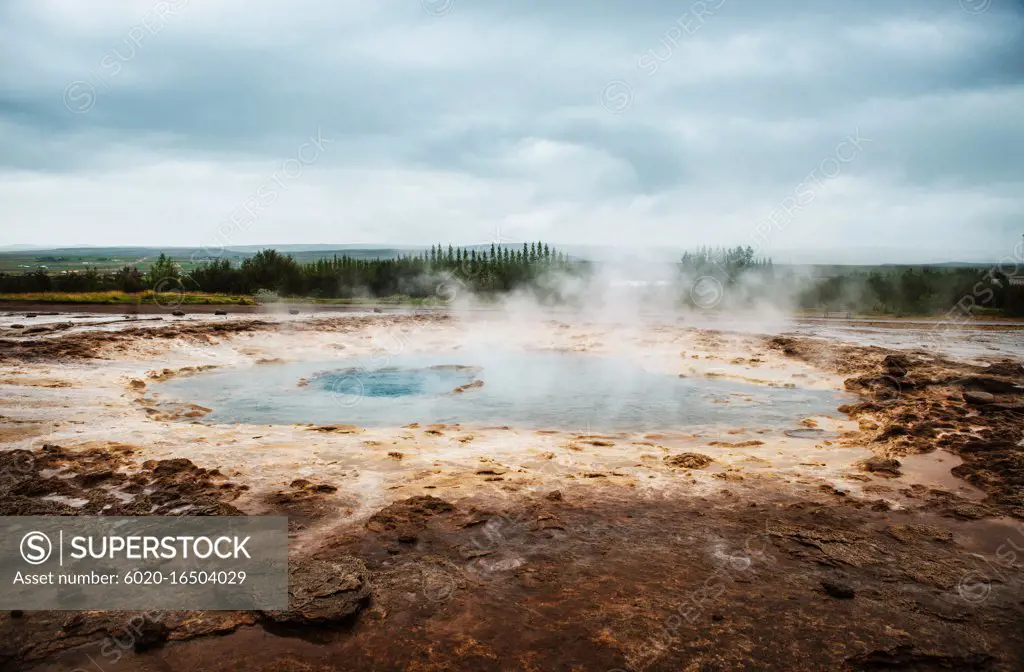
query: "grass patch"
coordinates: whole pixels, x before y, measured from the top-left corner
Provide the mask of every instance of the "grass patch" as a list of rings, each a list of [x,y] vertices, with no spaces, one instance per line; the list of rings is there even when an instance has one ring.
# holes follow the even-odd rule
[[[235,295],[195,292],[187,292],[181,295],[171,292],[159,294],[150,290],[137,293],[129,293],[117,291],[91,292],[56,292],[0,293],[0,302],[13,302],[47,304],[97,304],[130,306],[138,304],[171,307],[179,305],[258,305],[255,297],[248,295]],[[442,305],[436,297],[414,298],[403,294],[386,297],[332,298],[308,297],[279,297],[275,300],[264,301],[264,305],[309,304],[324,305]]]
[[[252,296],[246,296],[190,292],[179,295],[175,293],[158,293],[148,290],[140,293],[129,293],[116,291],[100,292],[47,292],[25,293],[0,293],[0,302],[21,302],[47,304],[99,304],[131,306],[137,304],[158,304],[167,306],[182,305],[256,305]]]

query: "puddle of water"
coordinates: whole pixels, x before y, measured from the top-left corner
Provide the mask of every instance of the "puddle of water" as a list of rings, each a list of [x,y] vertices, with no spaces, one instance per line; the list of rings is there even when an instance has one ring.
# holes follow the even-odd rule
[[[213,408],[205,422],[268,424],[280,423],[353,424],[364,426],[399,426],[411,423],[460,423],[470,425],[501,425],[568,430],[631,431],[715,424],[779,427],[809,415],[837,415],[835,408],[846,401],[846,396],[833,391],[761,387],[753,384],[719,379],[687,378],[646,370],[629,360],[559,352],[459,352],[391,357],[385,366],[371,367],[358,360],[270,365],[244,369],[212,371],[159,384],[160,395]]]
[[[61,495],[48,495],[40,498],[41,500],[64,504],[73,508],[81,508],[90,502],[88,499],[74,498]]]
[[[863,448],[851,448],[829,447],[817,445],[806,449],[802,443],[800,446],[792,446],[773,455],[764,455],[756,456],[768,460],[772,468],[776,470],[790,470],[809,473],[814,473],[818,471],[835,471],[845,469],[856,462],[864,458],[868,453]]]
[[[826,432],[825,430],[814,428],[802,428],[798,429],[792,429],[783,431],[785,435],[793,438],[810,439],[814,440],[821,439],[828,439],[836,437],[834,433]]]
[[[957,358],[973,358],[1000,355],[1018,358],[1024,353],[1019,323],[972,319],[969,324],[950,329],[949,322],[935,321],[903,320],[890,321],[873,319],[864,321],[826,320],[805,320],[794,328],[796,332],[830,340],[836,340],[860,345],[911,350],[919,349],[923,343],[929,343],[929,347],[947,355]],[[940,343],[928,336],[941,328],[943,337]],[[1003,327],[998,329],[959,328],[966,326],[979,326],[983,325]]]
[[[123,492],[113,487],[105,487],[101,486],[103,490],[123,503],[132,503],[135,499],[135,495]]]
[[[959,544],[975,548],[980,552],[993,557],[986,558],[986,562],[1003,563],[1012,558],[1013,563],[1024,561],[1024,522],[1009,518],[1000,517],[994,518],[961,522],[957,534]]]
[[[911,455],[900,458],[901,465],[900,470],[902,475],[899,480],[906,484],[919,484],[952,492],[962,497],[971,499],[980,500],[986,497],[984,492],[952,474],[951,470],[963,463],[961,457],[942,451],[937,450],[930,453]]]

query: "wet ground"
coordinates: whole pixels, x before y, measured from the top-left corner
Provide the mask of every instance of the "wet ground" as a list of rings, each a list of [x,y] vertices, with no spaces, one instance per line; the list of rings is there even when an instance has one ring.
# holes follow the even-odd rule
[[[215,612],[34,612],[0,615],[0,669],[77,670],[396,670],[1017,670],[1024,660],[1024,460],[1020,355],[1011,332],[995,331],[996,346],[986,349],[968,332],[969,353],[948,333],[948,350],[927,349],[897,328],[886,348],[883,332],[866,339],[805,324],[709,328],[672,323],[621,324],[537,317],[527,324],[447,314],[355,314],[343,317],[265,316],[194,317],[89,328],[63,327],[60,315],[31,335],[0,320],[1,505],[4,514],[286,514],[290,519],[293,590],[332,576],[345,588],[323,592],[305,613]],[[481,345],[508,350],[543,350],[583,357],[630,356],[662,374],[758,388],[818,391],[847,397],[840,412],[799,414],[782,423],[743,422],[744,397],[724,398],[723,405],[736,404],[738,421],[605,429],[580,418],[580,427],[409,423],[404,425],[215,423],[209,406],[160,393],[162,381],[198,380],[212,370],[301,365],[354,357],[384,369],[399,357]]]

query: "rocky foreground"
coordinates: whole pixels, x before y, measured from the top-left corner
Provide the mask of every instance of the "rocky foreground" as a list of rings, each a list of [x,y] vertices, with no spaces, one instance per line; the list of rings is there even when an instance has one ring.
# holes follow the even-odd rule
[[[296,478],[285,487],[256,492],[233,475],[195,463],[186,456],[145,460],[145,446],[111,444],[72,448],[56,444],[0,453],[0,512],[4,515],[212,515],[285,514],[292,521],[291,609],[284,612],[16,612],[0,614],[0,669],[233,670],[1016,670],[1024,668],[1024,393],[1024,372],[1016,361],[963,364],[923,352],[847,346],[796,337],[764,338],[763,349],[841,375],[859,400],[843,409],[860,427],[838,443],[870,448],[861,492],[726,471],[713,495],[673,490],[654,497],[608,471],[585,473],[540,487],[511,488],[502,468],[476,469],[474,488],[426,490],[391,501],[355,521],[338,520],[338,508],[348,505],[344,484],[317,478]],[[128,336],[51,337],[37,349],[23,341],[3,356],[18,365],[38,357],[112,358],[126,338],[204,338],[213,333],[198,326],[171,326]],[[984,492],[984,499],[967,499],[943,489],[903,483],[901,457],[939,450],[962,457],[954,473]],[[668,452],[663,467],[684,483],[713,466],[706,454]],[[275,327],[254,321],[218,334]]]

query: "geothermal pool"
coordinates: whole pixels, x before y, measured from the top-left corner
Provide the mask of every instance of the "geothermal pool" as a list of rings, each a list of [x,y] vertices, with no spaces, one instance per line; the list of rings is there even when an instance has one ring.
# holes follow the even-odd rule
[[[393,427],[413,423],[459,423],[472,426],[500,425],[573,431],[644,431],[702,425],[787,426],[808,415],[836,415],[836,408],[848,399],[833,391],[769,387],[720,379],[690,378],[648,370],[631,360],[560,352],[459,352],[390,357],[263,365],[248,368],[214,371],[171,380],[153,388],[165,399],[198,404],[213,409],[204,419],[209,423],[284,424],[352,424],[369,427]]]

